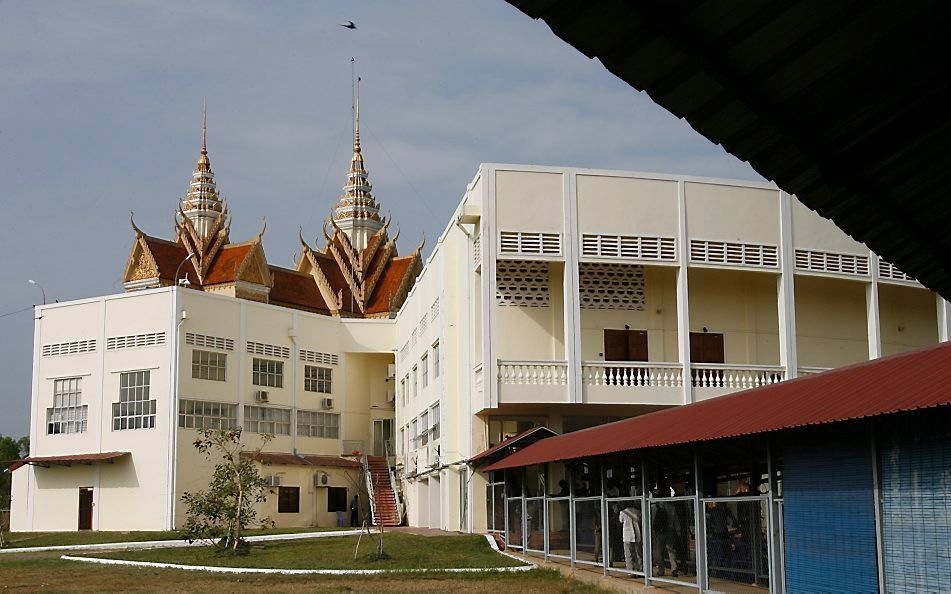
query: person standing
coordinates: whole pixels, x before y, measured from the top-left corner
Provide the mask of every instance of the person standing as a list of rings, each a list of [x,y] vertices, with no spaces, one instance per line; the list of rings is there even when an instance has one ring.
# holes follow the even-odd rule
[[[352,499],[350,503],[350,523],[351,527],[360,527],[359,516],[359,507],[358,494],[355,494]]]
[[[623,547],[626,569],[629,571],[639,571],[643,570],[642,557],[641,532],[641,511],[636,505],[632,505],[622,510],[619,515],[619,520],[622,527],[622,535]]]

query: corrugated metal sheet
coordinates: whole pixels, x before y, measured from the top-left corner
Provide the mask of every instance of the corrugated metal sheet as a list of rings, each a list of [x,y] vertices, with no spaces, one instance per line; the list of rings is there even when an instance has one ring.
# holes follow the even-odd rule
[[[53,456],[27,457],[13,462],[8,468],[11,472],[22,466],[29,464],[40,465],[49,465],[53,464],[62,465],[68,465],[72,463],[90,463],[98,461],[111,461],[118,458],[131,455],[131,452],[103,452],[97,453],[76,454]]]
[[[644,2],[619,0],[507,0],[528,15],[545,21],[555,34],[689,124],[700,134],[751,164],[753,168],[892,263],[927,286],[951,299],[951,197],[942,189],[951,165],[951,61],[947,60],[946,35],[951,3],[928,0],[824,2],[820,0],[729,0]]]
[[[498,444],[474,456],[467,461],[470,463],[483,464],[494,458],[504,457],[508,450],[525,447],[541,439],[557,435],[557,433],[549,428],[541,426],[537,426],[522,432],[512,437],[502,441]]]
[[[642,448],[696,442],[848,420],[951,404],[951,342],[802,378],[625,420],[542,440],[484,469],[488,471],[552,461],[580,458]]]

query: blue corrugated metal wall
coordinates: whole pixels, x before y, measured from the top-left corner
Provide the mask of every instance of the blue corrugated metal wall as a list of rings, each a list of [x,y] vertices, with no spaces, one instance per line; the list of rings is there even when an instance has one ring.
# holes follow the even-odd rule
[[[925,422],[912,430],[880,431],[880,448],[882,456],[882,501],[886,590],[891,593],[918,592],[951,592],[951,433],[947,427],[928,427]]]
[[[878,584],[871,447],[868,433],[836,435],[831,432],[784,448],[783,481],[786,576],[788,592],[878,592]]]

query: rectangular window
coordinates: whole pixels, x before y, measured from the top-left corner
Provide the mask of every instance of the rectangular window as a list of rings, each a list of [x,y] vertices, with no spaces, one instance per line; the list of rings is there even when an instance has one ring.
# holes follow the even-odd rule
[[[406,399],[407,379],[405,377],[401,380],[400,389],[401,402],[405,407]]]
[[[434,441],[440,437],[440,405],[437,403],[432,406],[430,410],[430,414],[432,425],[431,433],[431,437]]]
[[[429,380],[429,373],[428,354],[424,354],[421,359],[420,365],[422,368],[422,387],[424,388],[428,386]]]
[[[405,444],[405,428],[401,427],[399,430],[399,440],[398,444],[399,448],[399,454],[405,454],[404,446]]]
[[[331,513],[338,512],[347,512],[347,487],[328,487],[328,506],[327,511]]]
[[[438,378],[440,374],[440,354],[439,341],[436,341],[432,347],[433,369],[433,377]]]
[[[332,393],[332,369],[328,368],[311,365],[305,365],[304,382],[304,391],[323,393],[329,394]]]
[[[415,398],[418,392],[418,369],[415,365],[412,370],[412,396]]]
[[[81,402],[81,377],[59,379],[54,381],[53,406],[47,409],[47,434],[61,434],[82,433],[87,430],[87,417],[88,407]]]
[[[278,513],[299,513],[300,493],[300,487],[286,487],[280,486],[278,494]]]
[[[182,399],[179,404],[179,413],[178,426],[182,428],[207,429],[233,429],[237,427],[237,405],[217,402]]]
[[[196,379],[204,379],[218,381],[225,381],[226,361],[227,354],[193,349],[192,352],[192,377]]]
[[[419,437],[420,445],[427,445],[429,440],[429,424],[428,411],[424,411],[420,416],[420,433]]]
[[[411,421],[411,429],[410,434],[411,448],[415,450],[418,446],[418,422],[416,418]]]
[[[262,434],[285,435],[290,435],[291,409],[272,407],[264,407],[245,405],[245,412],[244,429],[247,431]]]
[[[298,436],[307,437],[314,437],[335,439],[339,438],[339,414],[299,410],[297,413],[297,428]]]
[[[258,386],[283,388],[283,362],[273,360],[258,358],[253,358],[252,379],[252,383]]]
[[[151,428],[155,428],[156,410],[156,399],[150,399],[150,370],[124,372],[120,374],[120,381],[119,402],[112,403],[113,415],[113,430],[121,430]]]

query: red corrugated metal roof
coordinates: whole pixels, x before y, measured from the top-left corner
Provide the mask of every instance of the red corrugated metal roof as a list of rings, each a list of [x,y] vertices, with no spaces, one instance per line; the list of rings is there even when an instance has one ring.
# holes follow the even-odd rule
[[[110,461],[121,457],[130,455],[130,452],[104,452],[98,453],[74,454],[53,456],[31,457],[27,457],[13,462],[8,468],[11,472],[26,464],[45,465],[54,464],[67,465],[72,462],[83,463],[91,463],[97,461]]]
[[[951,342],[768,386],[545,439],[483,469],[488,471],[560,460],[575,459],[643,448],[711,440],[875,416],[951,404]]]
[[[526,447],[540,439],[541,439],[559,434],[547,427],[541,426],[537,426],[517,434],[474,456],[467,461],[471,462],[484,462],[486,458],[492,457],[494,454],[502,452],[506,448],[514,446]]]

